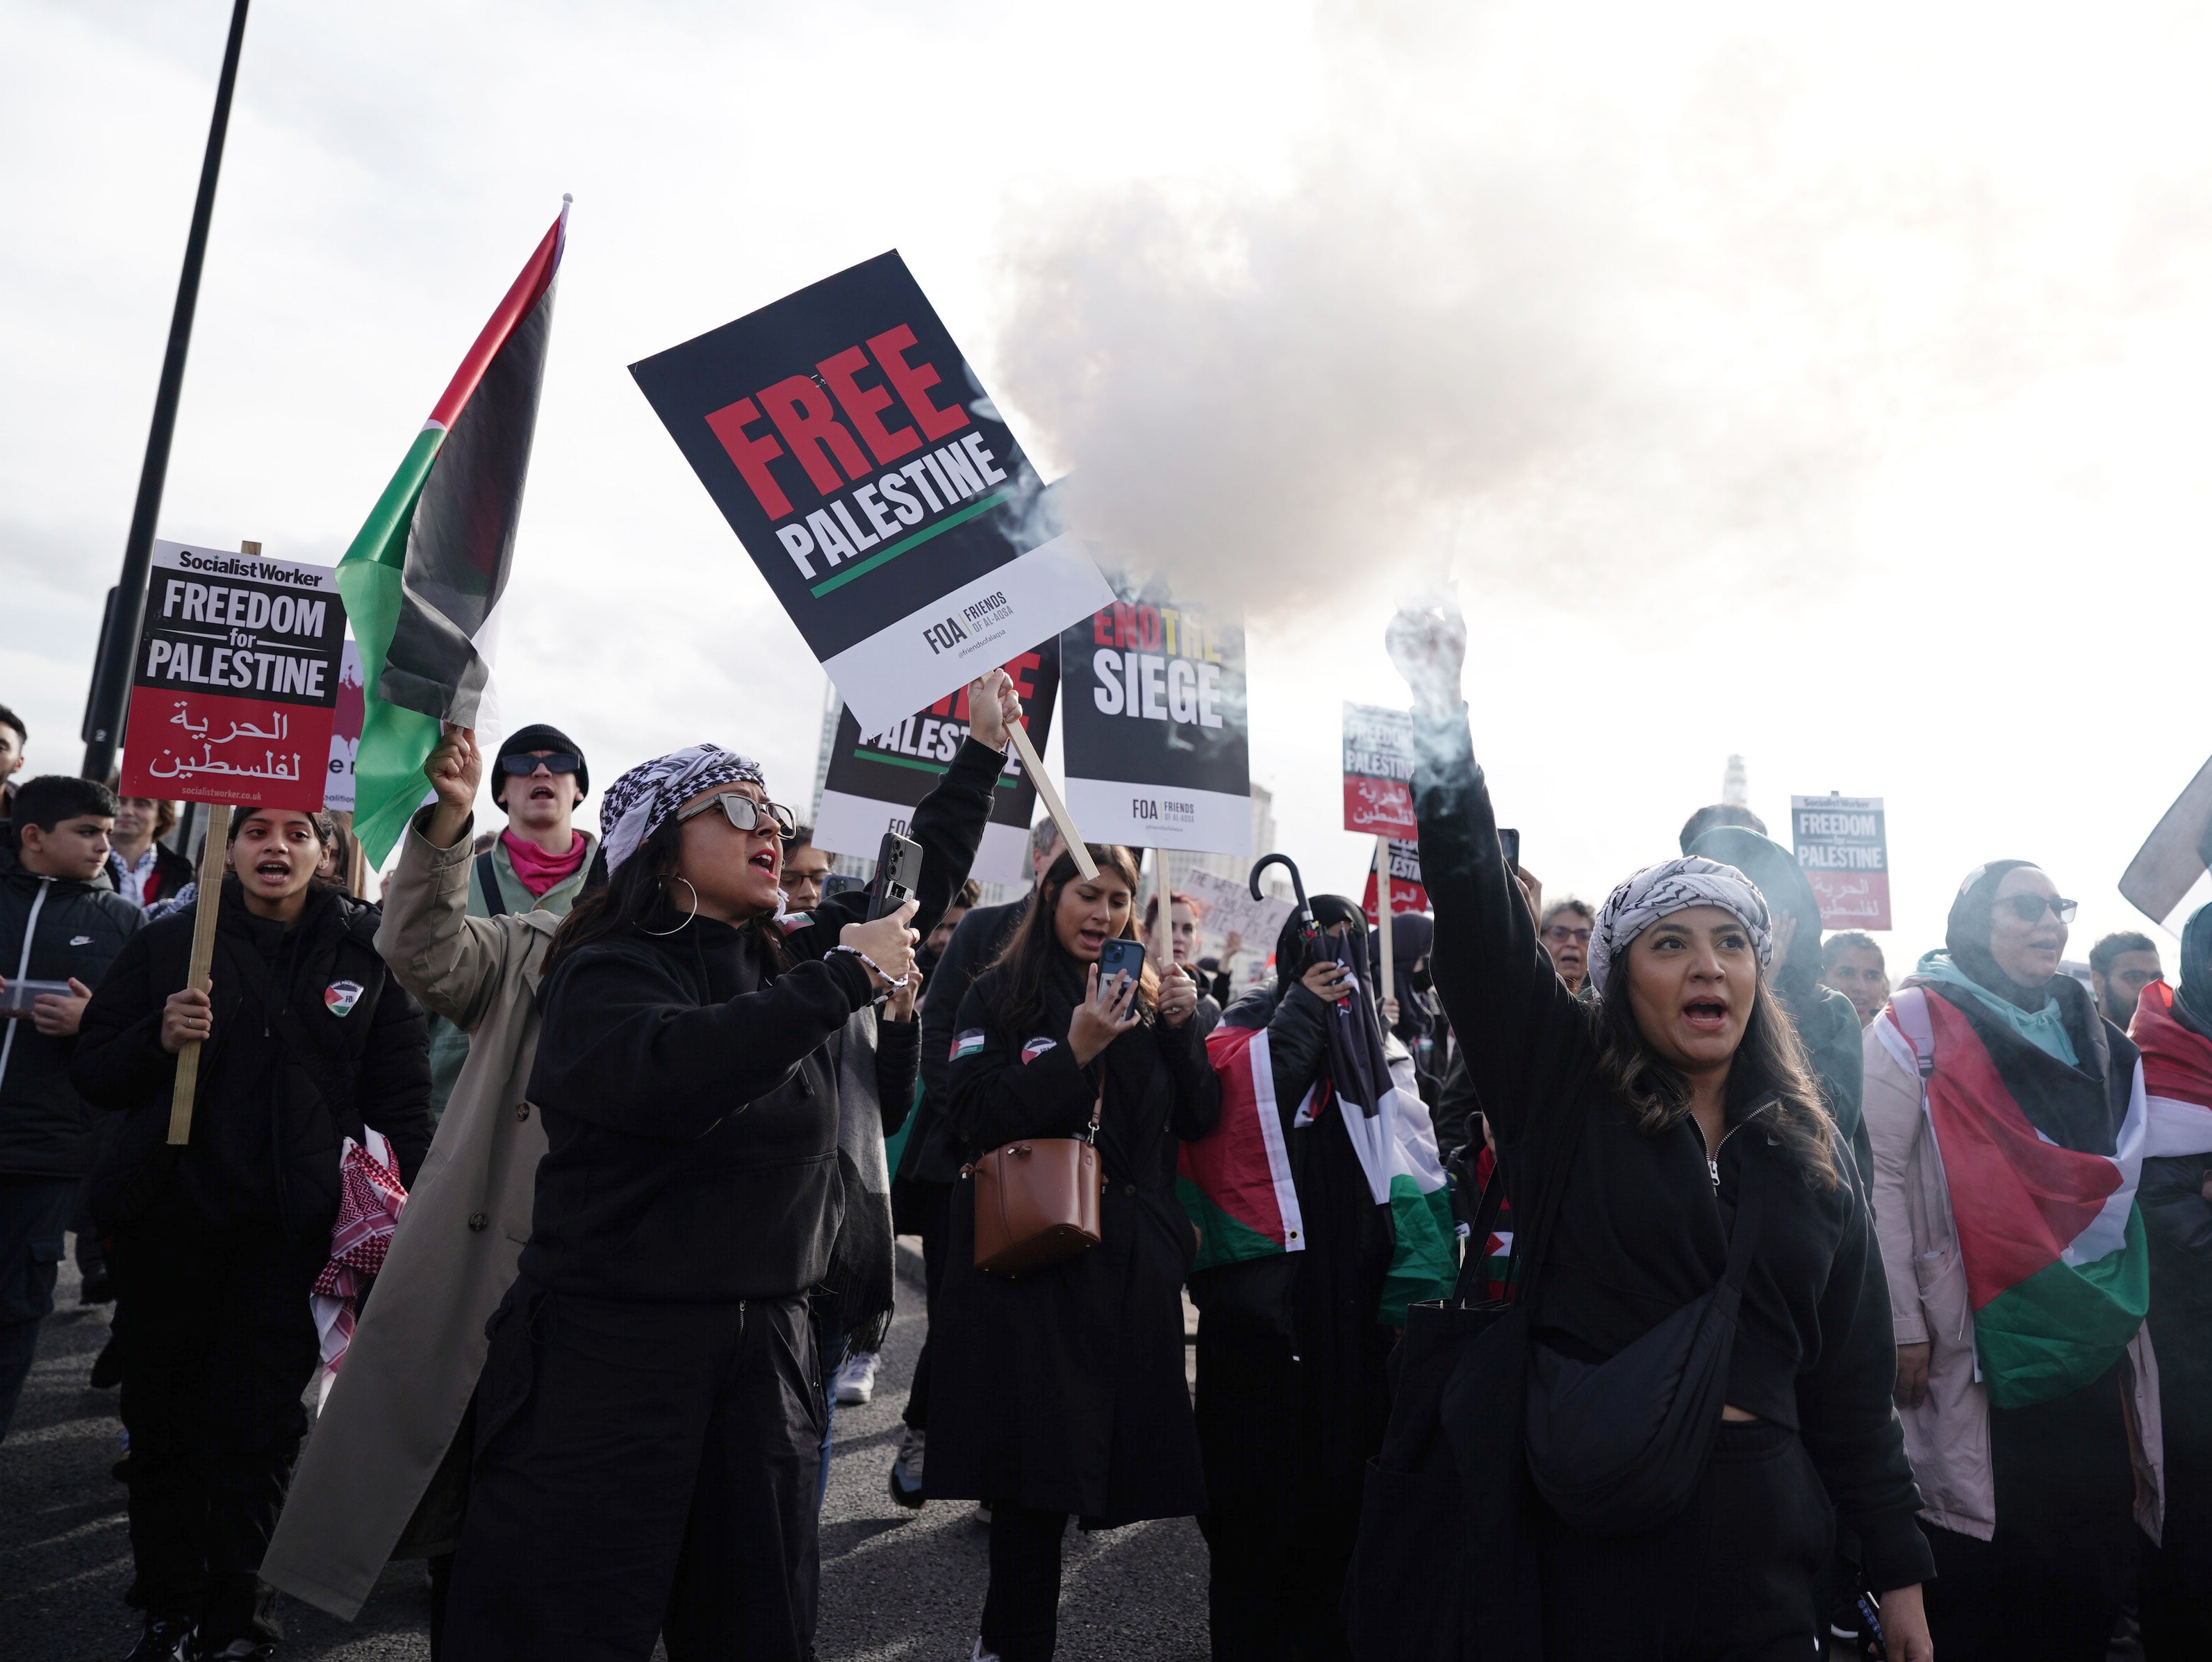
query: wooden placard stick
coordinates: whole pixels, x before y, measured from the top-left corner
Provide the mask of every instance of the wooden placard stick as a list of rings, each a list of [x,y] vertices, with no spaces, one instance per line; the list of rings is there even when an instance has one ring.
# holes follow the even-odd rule
[[[1149,933],[1158,941],[1152,953],[1157,971],[1164,974],[1172,959],[1173,929],[1171,889],[1168,869],[1169,854],[1164,847],[1154,846],[1154,882],[1157,928]]]
[[[1009,734],[1024,768],[1028,770],[1048,811],[1060,830],[1080,875],[1086,880],[1095,880],[1098,872],[1075,823],[1032,744],[1024,725],[1018,720],[1009,725]]]
[[[232,804],[211,804],[198,872],[194,925],[186,985],[203,991],[209,989]],[[174,1146],[188,1143],[202,1041],[188,1040],[178,1054],[167,1141]]]
[[[1395,999],[1395,971],[1391,923],[1393,916],[1390,874],[1389,838],[1379,834],[1376,837],[1375,868],[1376,875],[1381,987],[1383,997]]]

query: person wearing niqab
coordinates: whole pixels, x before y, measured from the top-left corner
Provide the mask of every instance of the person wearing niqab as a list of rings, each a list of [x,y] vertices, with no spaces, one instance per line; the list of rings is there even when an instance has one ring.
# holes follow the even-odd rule
[[[2157,1350],[2166,1482],[2163,1527],[2158,1549],[2146,1562],[2138,1605],[2144,1652],[2151,1659],[2212,1657],[2212,1154],[2146,1158],[2138,1195],[2148,1238],[2150,1291],[2148,1324]],[[2142,1052],[2151,1112],[2179,1107],[2212,1116],[2212,904],[2193,914],[2183,931],[2179,985],[2148,984],[2138,1002],[2130,1033]]]
[[[1199,1310],[1195,1411],[1210,1507],[1200,1520],[1211,1551],[1210,1628],[1215,1662],[1294,1662],[1348,1657],[1338,1610],[1358,1515],[1365,1464],[1379,1446],[1388,1421],[1390,1332],[1376,1315],[1395,1245],[1388,1208],[1376,1206],[1341,1114],[1300,1115],[1309,1093],[1327,1078],[1328,1006],[1354,992],[1356,983],[1323,944],[1309,952],[1293,914],[1277,940],[1275,982],[1251,990],[1222,1017],[1222,1029],[1263,1033],[1273,1104],[1297,1202],[1302,1249],[1231,1261],[1218,1255],[1220,1228],[1203,1243],[1189,1288]],[[1362,912],[1345,897],[1321,895],[1310,905],[1324,935],[1364,933]],[[1258,1060],[1232,1043],[1210,1045],[1218,1071],[1230,1050]]]
[[[1866,1034],[1864,1109],[1875,1163],[1875,1208],[1899,1350],[1898,1400],[1938,1573],[1925,1595],[1931,1634],[1943,1662],[2015,1658],[2101,1659],[2136,1571],[2139,1521],[2154,1529],[2158,1466],[2155,1437],[2159,1390],[2147,1340],[2124,1307],[2124,1276],[2112,1302],[2112,1341],[2095,1349],[2077,1331],[2027,1336],[2069,1361],[2042,1377],[2006,1373],[1995,1344],[1993,1298],[1969,1296],[2016,1270],[1978,1230],[1960,1226],[1964,1202],[1988,1205],[1985,1192],[1952,1190],[1923,1091],[1998,1144],[2023,1116],[2039,1143],[2084,1154],[2114,1156],[2136,1075],[2137,1047],[2097,1014],[2087,989],[2058,969],[2073,907],[2032,862],[2004,859],[1970,873],[1949,911],[1946,947],[1927,953]],[[1917,990],[1928,1013],[1926,1060],[1909,1035],[1899,1005]],[[2051,1233],[2028,1219],[2017,1240]]]

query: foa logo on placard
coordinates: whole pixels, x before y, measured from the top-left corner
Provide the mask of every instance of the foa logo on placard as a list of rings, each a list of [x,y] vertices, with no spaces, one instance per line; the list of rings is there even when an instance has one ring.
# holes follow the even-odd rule
[[[922,631],[934,654],[947,651],[969,638],[968,633],[961,625],[957,618],[948,617],[940,623],[928,626]]]

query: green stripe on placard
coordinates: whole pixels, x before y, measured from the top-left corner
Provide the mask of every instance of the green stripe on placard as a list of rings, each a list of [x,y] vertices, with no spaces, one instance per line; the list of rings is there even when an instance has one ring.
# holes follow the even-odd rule
[[[1001,489],[929,527],[883,549],[863,561],[848,566],[836,575],[811,588],[811,594],[818,599],[938,535],[978,515],[1007,499],[1012,494],[1011,485]]]
[[[906,768],[941,776],[949,770],[947,764],[930,763],[919,759],[857,748],[852,754],[855,759]],[[1019,781],[1007,778],[1002,771],[995,782],[996,788],[1012,788]]]

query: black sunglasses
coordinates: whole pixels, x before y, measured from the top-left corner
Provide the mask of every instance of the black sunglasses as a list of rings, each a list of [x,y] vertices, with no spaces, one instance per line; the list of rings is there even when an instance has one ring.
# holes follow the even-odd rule
[[[2052,913],[2062,925],[2071,925],[2077,910],[2077,902],[2069,899],[2045,898],[2038,895],[2022,894],[2006,898],[1996,904],[2004,906],[2022,923],[2033,924],[2039,922],[2047,910]]]
[[[763,815],[771,819],[781,836],[789,838],[797,830],[796,814],[788,807],[771,802],[758,802],[737,792],[722,793],[678,812],[678,822],[688,820],[720,805],[731,826],[741,831],[752,831],[759,826]]]
[[[499,766],[505,774],[515,776],[526,776],[542,766],[553,775],[578,773],[581,767],[580,758],[572,753],[556,752],[538,755],[524,752],[508,753],[499,758]]]

